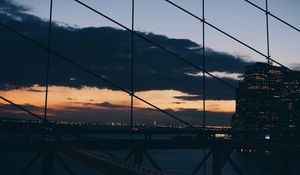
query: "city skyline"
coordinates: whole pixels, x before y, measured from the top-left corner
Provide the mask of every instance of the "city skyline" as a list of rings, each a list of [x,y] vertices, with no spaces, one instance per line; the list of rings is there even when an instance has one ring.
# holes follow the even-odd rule
[[[239,89],[237,90],[236,105],[236,112],[233,116],[232,121],[232,127],[241,130],[260,130],[277,129],[283,131],[290,129],[299,128],[299,117],[300,81],[300,71],[290,71],[281,67],[277,67],[264,63],[256,63],[247,67],[245,73],[243,80],[240,81]]]

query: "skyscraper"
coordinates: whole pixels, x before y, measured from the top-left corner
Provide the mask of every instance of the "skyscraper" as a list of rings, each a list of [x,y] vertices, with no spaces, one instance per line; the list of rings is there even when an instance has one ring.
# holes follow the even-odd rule
[[[232,126],[234,129],[249,130],[259,130],[274,129],[283,130],[296,127],[300,116],[300,71],[290,71],[282,67],[273,66],[265,63],[256,63],[246,68],[244,78],[240,81],[236,96],[236,112],[232,118]]]

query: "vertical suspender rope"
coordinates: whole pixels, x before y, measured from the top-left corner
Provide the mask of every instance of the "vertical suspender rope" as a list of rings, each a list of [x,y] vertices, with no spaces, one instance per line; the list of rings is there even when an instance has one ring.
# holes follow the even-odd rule
[[[270,126],[268,127],[272,127],[273,123],[272,122],[272,109],[271,105],[272,103],[271,99],[272,97],[271,92],[272,94],[271,83],[271,73],[269,69],[267,73],[268,89],[268,93],[267,97],[269,102],[268,106],[266,107],[268,120],[267,123]],[[271,68],[272,62],[270,58],[269,35],[269,22],[268,18],[269,18],[268,4],[268,0],[265,0],[266,12],[265,11],[266,21],[266,36],[267,54],[267,61],[269,68]]]
[[[269,65],[271,65],[270,54],[269,38],[269,18],[268,20],[269,16],[268,5],[268,0],[264,1],[266,2],[266,14],[265,12],[266,16],[266,33],[267,37],[266,35],[267,39],[267,60]]]
[[[133,97],[134,93],[134,5],[134,0],[132,0],[132,6],[131,23],[131,88],[131,93],[130,97],[131,95],[130,117],[130,140],[132,140],[133,134],[133,111],[134,105],[133,107],[134,95]]]
[[[203,75],[202,77],[203,85],[202,93],[203,101],[203,134],[205,139],[204,142],[203,156],[205,157],[206,153],[206,131],[205,133],[206,127],[206,78],[205,71],[202,71]],[[202,64],[203,70],[206,70],[205,49],[205,22],[204,24],[205,18],[205,0],[202,0],[202,20],[203,18],[202,27],[202,62],[203,60]],[[203,170],[203,174],[206,175],[206,161],[205,161]]]
[[[48,93],[49,81],[49,77],[50,61],[50,57],[51,51],[50,53],[51,47],[51,40],[52,28],[51,30],[52,22],[52,12],[53,4],[53,0],[50,0],[50,13],[49,20],[48,37],[48,48],[47,57],[46,74],[46,84],[45,101],[44,116],[45,122],[47,119],[48,102]]]

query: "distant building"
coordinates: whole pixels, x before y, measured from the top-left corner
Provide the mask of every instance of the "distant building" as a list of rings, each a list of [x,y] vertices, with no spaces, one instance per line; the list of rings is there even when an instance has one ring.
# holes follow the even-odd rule
[[[153,126],[156,127],[157,125],[157,123],[155,119],[153,122]]]
[[[300,71],[289,71],[282,67],[278,67],[263,63],[256,63],[246,68],[244,78],[240,81],[236,96],[236,112],[232,118],[232,127],[236,129],[249,130],[272,129],[279,129],[296,128],[300,115]]]

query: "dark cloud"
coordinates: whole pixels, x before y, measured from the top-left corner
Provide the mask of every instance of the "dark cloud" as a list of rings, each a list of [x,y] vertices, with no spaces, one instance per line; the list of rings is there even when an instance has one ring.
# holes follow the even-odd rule
[[[31,89],[27,89],[27,91],[32,92],[45,92],[45,90],[41,90],[33,89],[29,88]]]
[[[67,100],[71,101],[75,101],[71,103],[75,104],[82,105],[82,106],[90,108],[91,107],[100,107],[110,109],[117,109],[115,108],[121,109],[125,109],[130,107],[125,105],[121,105],[113,104],[108,102],[98,103],[90,103],[77,101],[77,99],[69,98],[67,98]],[[90,102],[94,102],[94,100],[89,100]]]
[[[10,16],[14,15],[18,15],[30,10],[31,10],[31,8],[27,7],[12,3],[8,0],[1,0],[0,3],[0,13],[2,13],[6,14]]]
[[[7,104],[0,104],[0,118],[5,119],[27,119],[38,120],[37,118],[23,111],[18,108],[14,107],[13,105]],[[30,104],[24,104],[20,106],[36,114],[41,116],[42,117],[44,110],[44,108],[41,108],[37,106]],[[53,111],[51,110],[47,111],[50,113]]]
[[[195,95],[191,96],[175,96],[175,98],[183,100],[194,101],[201,100],[202,99],[201,96]]]
[[[78,99],[69,97],[68,96],[67,100],[72,101],[76,101]]]
[[[104,102],[96,105],[101,107],[108,108],[128,108],[128,106],[122,105],[120,105],[112,104],[108,102]]]
[[[53,49],[80,64],[118,84],[126,89],[130,89],[130,72],[131,36],[130,32],[109,27],[100,27],[78,28],[64,27],[54,24],[52,28],[52,45]],[[135,91],[172,89],[177,90],[191,94],[201,95],[202,91],[202,77],[191,76],[186,73],[198,73],[199,71],[180,61],[156,47],[137,37],[134,38],[134,87]],[[9,89],[23,87],[29,87],[35,84],[45,86],[47,52],[28,42],[16,35],[0,27],[1,52],[0,89]],[[10,26],[47,46],[48,22],[34,16],[24,13],[27,8],[14,5],[2,0],[0,18],[0,22]],[[71,65],[51,55],[50,68],[50,85],[74,87],[79,88],[83,86],[89,86],[114,89],[112,87]],[[186,39],[174,39],[164,36],[151,33],[139,33],[142,35],[156,42],[197,65],[202,66],[202,61],[201,46],[196,43]],[[219,71],[231,73],[242,73],[245,66],[251,64],[239,58],[225,53],[217,52],[211,49],[207,49],[206,62],[208,71]],[[235,92],[230,88],[211,78],[207,78],[207,99],[234,99]],[[223,79],[237,87],[239,81],[231,79]]]
[[[186,102],[172,102],[172,104],[184,104]]]
[[[0,110],[5,110],[3,111],[8,110],[17,110],[15,111],[20,110],[18,109],[13,106],[9,104],[0,104]],[[26,104],[22,105],[19,105],[22,107],[31,111],[36,110],[40,110],[43,108],[40,108],[34,105],[30,104]]]

